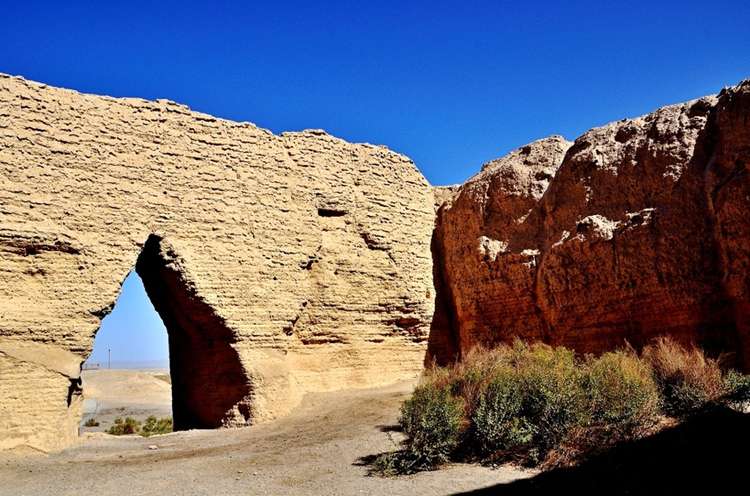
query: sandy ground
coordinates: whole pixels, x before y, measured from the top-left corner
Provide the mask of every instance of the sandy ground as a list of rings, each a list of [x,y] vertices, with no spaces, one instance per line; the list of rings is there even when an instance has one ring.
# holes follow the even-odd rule
[[[0,495],[65,495],[92,493],[99,495],[204,494],[315,494],[348,495],[352,494],[437,495],[469,491],[532,476],[535,472],[508,467],[490,468],[473,465],[454,465],[439,471],[389,478],[370,476],[361,459],[390,450],[400,434],[392,432],[401,402],[412,391],[413,383],[405,382],[390,387],[308,394],[302,404],[285,418],[242,429],[188,431],[153,437],[114,437],[84,429],[80,443],[57,454],[24,456],[0,454]],[[158,377],[164,371],[100,371],[86,373],[84,380],[88,411],[83,420],[93,415],[106,422],[98,430],[108,428],[115,416],[133,416],[141,421],[150,414],[161,416],[169,413],[169,384]]]
[[[164,369],[153,369],[151,370],[102,370],[82,372],[82,385],[84,392],[83,416],[81,423],[81,433],[103,432],[110,428],[116,418],[132,417],[142,422],[151,414],[159,418],[171,416],[171,386],[169,380],[169,371]],[[92,418],[96,419],[100,425],[93,427],[86,427],[85,422]]]

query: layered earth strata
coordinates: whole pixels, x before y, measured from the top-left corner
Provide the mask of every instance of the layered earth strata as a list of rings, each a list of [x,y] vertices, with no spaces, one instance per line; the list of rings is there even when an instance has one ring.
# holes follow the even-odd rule
[[[175,425],[179,429],[243,425],[282,414],[296,404],[304,392],[387,383],[418,372],[422,365],[434,306],[430,245],[434,221],[434,193],[412,161],[383,147],[348,143],[316,130],[275,135],[252,124],[217,119],[172,102],[91,96],[2,75],[0,85],[0,450],[23,446],[46,451],[74,443],[81,414],[80,365],[92,351],[94,335],[117,300],[124,278],[135,268],[168,330]]]
[[[660,334],[670,334],[683,341],[694,341],[715,353],[730,353],[729,360],[746,367],[750,362],[750,177],[750,80],[713,96],[661,109],[640,118],[623,120],[589,131],[572,143],[557,137],[537,141],[483,167],[482,171],[446,197],[439,211],[435,238],[442,289],[438,299],[447,301],[455,350],[465,351],[473,346],[521,338],[568,346],[580,352],[599,352],[628,344],[638,347]]]
[[[570,346],[581,352],[599,352],[629,343],[637,347],[661,333],[691,340],[746,367],[750,364],[750,218],[750,178],[750,80],[711,96],[591,130],[572,143],[557,136],[537,141],[487,165],[463,186],[431,188],[409,159],[379,146],[350,144],[317,130],[277,135],[250,124],[220,120],[171,102],[91,96],[2,75],[0,87],[0,448],[58,449],[74,442],[81,413],[80,365],[90,353],[101,319],[111,311],[127,274],[135,268],[169,333],[174,419],[178,429],[245,425],[286,413],[305,392],[388,383],[418,371],[425,360],[451,361],[473,346],[520,338]]]

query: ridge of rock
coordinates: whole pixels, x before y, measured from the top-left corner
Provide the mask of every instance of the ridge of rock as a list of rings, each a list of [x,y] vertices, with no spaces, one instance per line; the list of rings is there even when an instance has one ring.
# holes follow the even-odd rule
[[[578,351],[597,353],[630,343],[638,348],[657,335],[669,334],[684,342],[693,341],[714,353],[731,353],[737,365],[750,365],[750,282],[746,268],[750,263],[750,184],[747,167],[750,160],[750,79],[713,96],[662,108],[645,116],[619,121],[589,131],[570,144],[559,138],[535,142],[485,166],[438,209],[436,239],[443,290],[437,301],[444,300],[450,324],[442,340],[455,342],[453,353],[466,351],[476,344],[493,344],[518,337],[571,347]],[[524,158],[531,153],[542,157],[533,169]],[[549,179],[547,183],[534,182],[540,173]]]

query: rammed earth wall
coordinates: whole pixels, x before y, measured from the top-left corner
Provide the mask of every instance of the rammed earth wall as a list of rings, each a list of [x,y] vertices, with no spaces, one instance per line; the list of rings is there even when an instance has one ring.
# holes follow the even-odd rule
[[[250,124],[216,119],[171,102],[91,96],[2,75],[0,85],[0,450],[24,445],[44,450],[65,447],[76,438],[81,409],[79,366],[89,354],[102,318],[111,311],[127,274],[135,268],[169,331],[175,425],[182,428],[243,425],[285,413],[307,391],[380,384],[418,372],[423,364],[434,304],[430,245],[434,220],[433,190],[410,160],[383,147],[350,144],[317,130],[277,135]]]

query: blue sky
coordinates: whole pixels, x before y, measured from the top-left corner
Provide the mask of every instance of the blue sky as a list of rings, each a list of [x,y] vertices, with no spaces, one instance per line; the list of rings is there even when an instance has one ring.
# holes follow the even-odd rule
[[[482,164],[538,138],[558,133],[571,140],[593,126],[646,113],[658,107],[715,93],[750,76],[750,4],[746,1],[698,1],[447,2],[352,2],[154,1],[104,2],[83,0],[72,2],[4,2],[0,10],[0,72],[91,93],[175,100],[197,110],[233,120],[250,121],[276,132],[320,128],[349,141],[383,144],[412,158],[431,184],[461,183],[479,170]]]
[[[133,271],[125,280],[120,297],[111,313],[103,320],[102,327],[97,333],[92,354],[87,361],[91,363],[99,363],[102,368],[106,368],[109,364],[111,350],[111,368],[167,368],[168,352],[168,345],[166,329],[147,296],[140,278]]]

